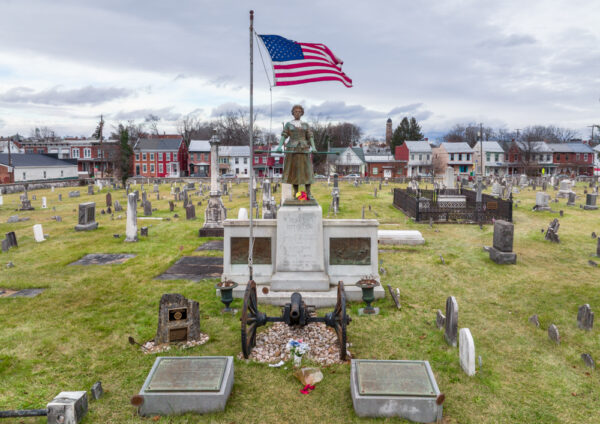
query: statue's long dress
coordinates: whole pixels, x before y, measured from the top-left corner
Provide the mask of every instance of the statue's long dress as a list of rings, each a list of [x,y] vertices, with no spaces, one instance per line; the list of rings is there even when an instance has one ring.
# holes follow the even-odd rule
[[[310,141],[312,134],[308,124],[301,122],[299,128],[290,122],[285,124],[282,135],[289,138],[284,150],[287,152],[307,152],[305,153],[286,153],[284,162],[283,181],[285,183],[297,185],[311,184],[314,182],[313,175],[313,167],[309,151],[311,146]]]

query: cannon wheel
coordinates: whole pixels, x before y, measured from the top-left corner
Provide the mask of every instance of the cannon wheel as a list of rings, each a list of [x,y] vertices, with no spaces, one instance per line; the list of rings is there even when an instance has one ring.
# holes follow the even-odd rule
[[[256,319],[258,314],[256,284],[252,279],[247,285],[244,296],[243,307],[241,317],[241,336],[242,350],[244,358],[247,359],[256,343],[256,330],[258,326]]]
[[[347,347],[347,339],[346,328],[349,321],[349,318],[346,313],[346,297],[343,283],[341,280],[338,284],[337,295],[337,302],[334,311],[335,324],[334,328],[337,334],[340,351],[340,360],[346,360]]]

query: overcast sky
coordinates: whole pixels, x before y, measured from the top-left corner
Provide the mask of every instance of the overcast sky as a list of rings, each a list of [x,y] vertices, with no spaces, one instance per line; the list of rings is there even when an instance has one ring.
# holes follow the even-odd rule
[[[362,127],[366,135],[384,137],[386,118],[390,117],[395,127],[403,116],[416,116],[426,134],[434,138],[457,123],[482,122],[487,126],[512,130],[533,124],[556,125],[574,129],[587,139],[590,125],[600,123],[600,2],[587,0],[503,1],[472,0],[408,1],[252,1],[58,0],[0,0],[0,135],[29,134],[34,126],[50,126],[60,135],[91,135],[101,113],[110,127],[120,121],[141,121],[150,113],[160,116],[159,130],[173,132],[180,116],[191,113],[208,120],[226,111],[249,108],[249,8],[255,9],[255,30],[261,34],[277,34],[296,41],[325,43],[344,63],[343,70],[355,83],[351,89],[336,81],[272,88],[273,130],[280,130],[282,120],[288,120],[293,102],[305,105],[307,121],[315,118],[352,122]],[[255,101],[260,126],[270,128],[270,90],[260,55],[255,48]],[[269,78],[272,74],[268,54],[265,58]]]

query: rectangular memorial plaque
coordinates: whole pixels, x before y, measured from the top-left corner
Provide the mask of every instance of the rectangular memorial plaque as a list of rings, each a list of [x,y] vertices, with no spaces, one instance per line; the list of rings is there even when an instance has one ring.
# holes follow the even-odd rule
[[[423,361],[410,361],[356,360],[356,365],[359,394],[369,396],[387,395],[421,397],[435,397],[436,395],[430,376]]]
[[[489,201],[486,206],[487,210],[494,210],[498,209],[498,202],[494,201]]]
[[[371,239],[368,237],[352,237],[350,238],[330,238],[329,241],[330,246],[329,261],[330,265],[371,265]]]
[[[188,328],[186,327],[182,327],[180,328],[175,328],[169,329],[169,342],[172,342],[187,341],[188,337]]]
[[[253,260],[253,264],[256,265],[271,264],[271,237],[254,237]],[[249,237],[231,237],[231,264],[248,264]]]
[[[148,392],[189,392],[220,391],[227,363],[227,357],[205,358],[190,358],[182,357],[180,358],[159,358],[160,361],[152,375],[146,390]]]

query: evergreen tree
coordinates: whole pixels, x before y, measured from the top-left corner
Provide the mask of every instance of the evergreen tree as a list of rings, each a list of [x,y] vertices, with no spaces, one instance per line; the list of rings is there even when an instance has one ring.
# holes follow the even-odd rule
[[[120,141],[119,158],[119,168],[121,176],[121,179],[124,185],[126,181],[131,175],[131,159],[133,152],[131,147],[129,143],[129,129],[123,125],[119,123],[118,132]]]
[[[104,122],[102,114],[101,117],[100,121],[97,126],[92,136],[92,138],[100,140],[104,139],[103,138],[103,132]]]
[[[421,126],[419,125],[414,117],[411,117],[409,125],[409,136],[408,140],[412,140],[416,141],[423,140],[424,136],[421,132]]]
[[[391,142],[392,146],[392,151],[395,151],[395,147],[402,145],[406,140],[410,140],[410,124],[408,118],[404,117],[401,122],[396,128],[393,133]]]

